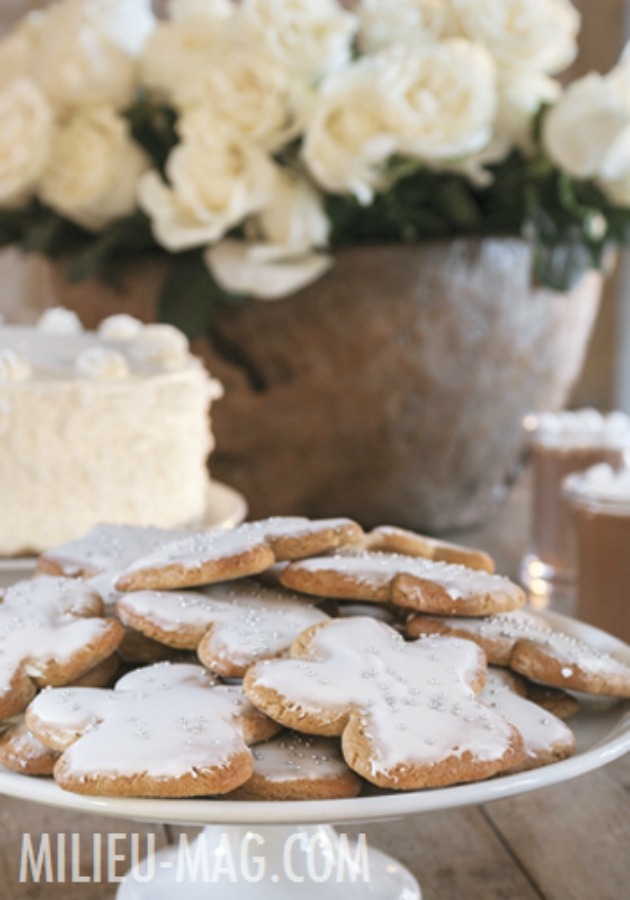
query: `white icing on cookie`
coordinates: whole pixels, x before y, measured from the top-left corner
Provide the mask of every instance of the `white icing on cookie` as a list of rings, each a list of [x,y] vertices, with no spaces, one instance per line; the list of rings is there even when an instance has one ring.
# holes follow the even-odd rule
[[[481,698],[485,703],[495,709],[517,728],[523,738],[525,751],[529,760],[534,762],[540,758],[544,760],[556,748],[566,748],[567,754],[571,752],[575,744],[575,739],[572,731],[564,722],[538,705],[518,695],[511,686],[511,676],[504,670],[491,668]]]
[[[274,783],[281,783],[303,779],[314,780],[331,779],[347,775],[349,771],[341,752],[339,740],[303,735],[296,732],[283,732],[274,739],[256,746],[252,752],[254,759],[254,773]]]
[[[51,751],[32,734],[27,726],[23,714],[7,722],[7,735],[10,739],[10,750],[12,758],[18,765],[25,769],[35,760],[53,755]]]
[[[62,567],[64,575],[74,576],[82,571],[89,571],[95,574],[120,571],[133,561],[149,552],[154,546],[182,537],[187,533],[184,529],[165,529],[149,526],[132,526],[104,523],[95,526],[81,537],[57,546],[43,554],[43,560],[49,560]]]
[[[129,367],[123,354],[117,351],[102,347],[93,347],[84,351],[77,357],[75,365],[79,373],[91,379],[104,381],[125,379],[129,374]]]
[[[80,335],[83,331],[83,327],[76,313],[62,307],[55,307],[46,310],[41,316],[37,324],[37,328],[48,335],[65,336]]]
[[[507,648],[513,646],[516,641],[522,639],[536,640],[545,639],[553,630],[548,621],[534,613],[522,610],[517,610],[484,617],[457,617],[457,619],[446,620],[442,617],[423,615],[420,619],[450,625],[454,629],[468,633],[472,636],[477,635],[481,638],[493,641],[500,641],[505,644]]]
[[[257,545],[264,544],[269,539],[281,537],[305,537],[331,528],[342,527],[350,524],[350,520],[340,518],[336,519],[312,520],[302,517],[274,517],[245,524],[232,529],[215,529],[203,532],[196,532],[178,540],[166,543],[148,555],[137,560],[126,569],[123,575],[151,569],[158,569],[169,565],[176,564],[185,570],[198,570],[205,562],[212,562],[246,552]]]
[[[98,334],[103,338],[107,340],[118,341],[131,341],[136,339],[144,327],[143,323],[138,319],[132,316],[125,314],[116,314],[108,317],[102,321],[98,328]]]
[[[0,696],[10,693],[12,679],[18,669],[23,669],[29,677],[40,678],[48,665],[54,659],[61,667],[91,643],[97,642],[110,625],[106,620],[98,617],[102,607],[100,600],[86,585],[73,579],[57,578],[38,578],[28,581],[18,582],[7,590],[0,603]]]
[[[317,631],[309,645],[308,659],[272,660],[256,664],[248,673],[245,683],[246,690],[269,689],[283,697],[287,707],[299,720],[309,715],[334,720],[358,715],[370,748],[372,774],[389,772],[400,766],[434,765],[453,755],[459,757],[469,752],[480,761],[499,761],[511,747],[512,730],[504,718],[478,700],[472,687],[485,667],[484,654],[474,643],[453,638],[431,637],[407,644],[396,631],[371,618],[335,619]]]
[[[209,653],[216,658],[242,667],[257,659],[275,656],[286,650],[298,635],[312,625],[329,620],[328,616],[310,604],[304,598],[286,591],[268,588],[249,580],[241,580],[231,583],[220,583],[207,588],[203,593],[144,591],[122,595],[118,605],[119,613],[123,621],[130,624],[125,613],[129,612],[160,628],[164,632],[176,634],[185,626],[200,630],[200,635],[212,626],[212,632],[204,642]],[[209,664],[205,654],[202,659]]]
[[[604,676],[614,673],[630,680],[630,667],[614,657],[565,632],[557,629],[543,618],[533,613],[521,611],[515,611],[482,618],[459,618],[453,622],[453,627],[493,640],[501,640],[513,648],[518,641],[525,640],[532,642],[543,648],[546,652],[564,665],[563,676],[568,678],[572,675],[575,667],[593,675]]]
[[[111,777],[130,777],[147,772],[154,780],[175,778],[197,769],[222,768],[229,764],[230,757],[246,749],[241,721],[244,715],[257,715],[238,687],[219,685],[202,666],[159,663],[130,673],[120,680],[114,690],[83,688],[48,689],[39,695],[29,708],[29,721],[42,730],[50,728],[67,735],[69,741],[79,737],[64,753],[64,760],[74,776],[85,777],[95,773]]]
[[[0,383],[4,383],[26,381],[31,377],[32,373],[31,367],[27,359],[19,353],[9,348],[0,349]]]
[[[376,592],[383,589],[399,575],[408,575],[440,585],[453,601],[469,599],[481,595],[513,593],[520,591],[508,578],[463,566],[392,553],[354,551],[349,549],[339,551],[329,556],[306,559],[292,564],[290,569],[312,573],[336,572],[350,576],[365,587]]]

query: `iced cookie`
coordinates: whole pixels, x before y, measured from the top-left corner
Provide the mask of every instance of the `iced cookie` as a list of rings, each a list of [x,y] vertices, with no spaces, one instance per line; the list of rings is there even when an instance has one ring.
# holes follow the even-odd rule
[[[123,637],[123,629],[118,621],[102,617],[103,605],[101,599],[83,583],[72,579],[43,577],[17,583],[8,589],[0,601],[0,721],[24,710],[39,688],[48,685],[64,685],[72,682],[112,655]]]
[[[29,775],[52,775],[53,768],[59,754],[50,750],[33,736],[26,725],[23,714],[7,721],[3,731],[0,723],[0,764],[13,771]],[[105,687],[111,684],[119,668],[118,654],[114,653],[74,682],[72,686]]]
[[[406,633],[413,638],[429,634],[451,635],[473,640],[483,649],[490,665],[509,666],[515,643],[522,638],[530,637],[535,638],[551,633],[552,627],[546,620],[536,614],[521,610],[486,617],[456,618],[422,615],[414,615],[407,620]]]
[[[495,570],[494,560],[484,551],[426,536],[394,526],[381,526],[374,529],[366,535],[365,548],[373,552],[400,553],[399,554],[466,566],[471,569],[482,570],[492,574]]]
[[[590,645],[556,628],[543,618],[532,613],[517,611],[481,619],[459,620],[435,619],[425,616],[416,616],[409,620],[406,627],[407,633],[413,637],[429,633],[451,634],[475,641],[484,651],[491,664],[509,667],[532,681],[565,690],[575,690],[607,696],[630,697],[630,666]]]
[[[184,529],[166,529],[149,526],[145,527],[110,524],[100,524],[93,527],[82,537],[57,546],[43,553],[39,558],[37,565],[37,571],[44,574],[87,578],[108,572],[120,572],[136,559],[149,553],[158,545],[182,537],[187,533]]]
[[[517,728],[523,739],[526,757],[511,770],[520,771],[549,764],[568,757],[575,751],[575,736],[562,720],[520,695],[521,687],[507,670],[491,668],[488,673],[487,681],[481,696],[483,701],[502,715]]]
[[[176,648],[195,650],[206,667],[220,675],[232,678],[242,677],[249,666],[259,659],[275,657],[287,651],[295,638],[310,626],[328,620],[328,616],[302,598],[287,591],[267,588],[249,579],[210,585],[203,593],[146,591],[124,594],[118,602],[118,612],[122,621],[151,639]]]
[[[487,778],[519,763],[523,756],[522,739],[515,728],[475,696],[486,680],[485,655],[474,643],[451,638],[435,637],[407,644],[392,628],[371,618],[344,618],[311,628],[292,645],[291,658],[256,663],[246,674],[243,688],[254,705],[285,726],[308,734],[341,735],[343,756],[351,769],[382,788],[399,789],[434,787]]]
[[[28,728],[22,715],[13,720],[8,721],[4,730],[0,730],[0,765],[12,771],[27,775],[40,776],[50,776],[59,757],[58,753],[51,750],[34,737]]]
[[[284,586],[310,595],[362,601],[391,602],[397,606],[440,615],[465,616],[479,616],[517,608],[525,603],[525,595],[521,589],[507,578],[457,565],[390,553],[357,552],[349,550],[328,556],[301,560],[288,565],[279,576]]]
[[[252,751],[255,763],[252,778],[230,796],[237,799],[250,800],[306,800],[356,797],[361,791],[361,779],[345,764],[338,739],[300,735],[295,732],[283,732],[272,740],[258,745]]]
[[[27,725],[34,735],[48,747],[61,753],[53,773],[62,788],[82,794],[145,797],[177,797],[227,793],[247,781],[253,773],[253,759],[248,745],[268,739],[277,732],[277,726],[251,706],[238,687],[221,685],[201,666],[163,663],[132,672],[121,679],[114,690],[79,688],[54,689],[43,692],[31,704],[27,712]]]
[[[138,560],[126,569],[114,583],[118,590],[174,589],[237,579],[262,572],[279,561],[302,558],[335,549],[343,545],[355,543],[363,537],[363,531],[357,524],[347,519],[310,520],[297,517],[278,517],[245,524],[230,530],[217,529],[206,532],[199,532],[163,545],[154,552]]]

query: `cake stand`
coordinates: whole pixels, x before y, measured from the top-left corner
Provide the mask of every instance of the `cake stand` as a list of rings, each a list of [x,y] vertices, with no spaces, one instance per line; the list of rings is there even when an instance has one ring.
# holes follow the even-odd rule
[[[573,757],[546,767],[481,782],[437,789],[396,794],[374,790],[368,795],[353,799],[286,802],[256,802],[204,799],[165,800],[85,797],[60,790],[53,781],[22,776],[0,769],[0,793],[59,808],[138,821],[179,826],[204,826],[197,840],[189,842],[184,834],[178,845],[165,849],[133,867],[118,890],[117,900],[268,900],[316,900],[420,900],[420,889],[412,874],[394,859],[360,842],[351,844],[331,825],[377,821],[489,802],[558,784],[602,767],[630,751],[630,701],[619,702],[583,696],[580,712],[570,721],[578,743]],[[597,629],[556,614],[546,613],[546,617],[571,635],[588,639],[592,644],[630,664],[630,647]]]

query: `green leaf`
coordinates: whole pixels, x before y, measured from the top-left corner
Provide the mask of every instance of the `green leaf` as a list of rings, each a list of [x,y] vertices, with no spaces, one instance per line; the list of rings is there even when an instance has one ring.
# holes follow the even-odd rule
[[[119,259],[124,260],[135,255],[149,253],[158,249],[151,232],[149,221],[143,214],[139,213],[114,222],[104,231],[93,235],[73,252],[67,253],[67,276],[70,281],[76,282],[97,275],[101,275]]]
[[[176,130],[176,113],[171,109],[164,106],[156,106],[141,94],[137,101],[127,113],[133,138],[139,143],[151,158],[157,169],[163,172],[168,157],[172,149],[179,141]]]
[[[221,302],[220,292],[212,278],[204,262],[200,250],[179,255],[173,259],[173,264],[165,280],[158,306],[158,316],[161,321],[175,325],[192,340],[208,330],[212,322],[216,305]]]
[[[25,251],[38,253],[46,255],[50,255],[58,239],[61,230],[63,226],[62,221],[59,217],[52,213],[43,214],[38,220],[37,220],[26,230],[22,241],[22,245]]]

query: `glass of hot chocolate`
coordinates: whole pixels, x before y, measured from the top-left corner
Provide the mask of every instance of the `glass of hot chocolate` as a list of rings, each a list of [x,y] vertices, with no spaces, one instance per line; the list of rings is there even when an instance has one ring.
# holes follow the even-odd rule
[[[563,493],[573,513],[576,526],[577,542],[578,578],[576,615],[580,618],[630,642],[630,468],[624,466],[616,469],[606,464],[601,464],[579,473],[574,473],[565,479]]]
[[[604,414],[592,409],[533,415],[526,419],[525,426],[530,438],[532,473],[532,491],[530,549],[522,562],[521,571],[522,580],[534,594],[549,596],[553,591],[573,593],[576,585],[577,557],[575,530],[569,506],[562,494],[562,483],[566,476],[599,463],[608,463],[614,466],[621,465],[630,447],[630,417],[620,412]]]

